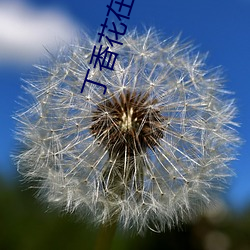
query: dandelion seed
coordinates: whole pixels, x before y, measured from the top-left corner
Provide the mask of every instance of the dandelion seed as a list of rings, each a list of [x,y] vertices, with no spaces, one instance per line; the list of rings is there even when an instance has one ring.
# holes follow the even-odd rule
[[[85,35],[79,45],[73,45],[63,51],[46,66],[36,66],[42,74],[34,80],[27,81],[26,90],[33,98],[32,102],[15,116],[19,123],[18,138],[26,149],[16,156],[18,169],[23,176],[29,180],[37,180],[38,195],[44,200],[68,212],[78,212],[82,215],[91,214],[93,221],[97,223],[106,223],[116,219],[123,229],[134,227],[139,233],[148,228],[162,232],[166,226],[171,227],[200,213],[214,201],[215,192],[223,190],[229,177],[233,174],[228,164],[235,156],[235,146],[240,142],[234,127],[238,125],[233,121],[236,110],[234,104],[227,92],[222,89],[222,80],[218,71],[206,70],[203,56],[195,52],[191,44],[183,44],[177,39],[161,41],[155,31],[149,30],[146,34],[140,35],[135,31],[127,35],[123,40],[123,46],[118,45],[113,47],[113,52],[120,54],[113,71],[105,70],[91,69],[90,78],[107,86],[107,92],[105,96],[97,85],[86,84],[83,93],[80,92],[89,64],[90,54],[94,45],[93,41]]]

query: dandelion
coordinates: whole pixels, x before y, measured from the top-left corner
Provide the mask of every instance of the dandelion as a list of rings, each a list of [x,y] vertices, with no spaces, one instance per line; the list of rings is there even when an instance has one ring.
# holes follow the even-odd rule
[[[53,56],[47,66],[37,66],[40,75],[31,80],[26,80],[25,89],[33,99],[14,117],[19,121],[18,138],[25,149],[16,158],[19,172],[28,180],[35,181],[38,195],[45,201],[61,210],[90,218],[97,224],[111,223],[115,221],[124,229],[134,228],[139,233],[148,228],[162,232],[166,226],[170,228],[192,218],[214,203],[216,193],[223,190],[233,173],[227,164],[234,159],[236,145],[239,140],[234,127],[238,125],[233,121],[236,111],[234,103],[227,91],[223,90],[222,79],[218,70],[207,70],[204,64],[205,57],[196,52],[190,43],[181,43],[178,38],[161,41],[156,31],[149,30],[141,35],[134,31],[122,38],[123,45],[112,46],[112,51],[119,55],[113,71],[108,69],[90,68],[89,79],[107,85],[107,91],[104,96],[102,87],[87,82],[81,94],[81,88],[88,69],[94,42],[84,33],[81,41],[60,51],[57,57]]]

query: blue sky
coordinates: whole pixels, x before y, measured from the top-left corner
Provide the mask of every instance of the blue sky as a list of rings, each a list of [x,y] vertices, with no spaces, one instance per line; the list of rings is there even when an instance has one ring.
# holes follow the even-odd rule
[[[159,0],[155,1],[143,0],[135,0],[130,20],[126,22],[129,30],[137,26],[140,31],[144,27],[154,27],[166,37],[182,34],[181,38],[193,41],[201,52],[209,52],[207,63],[209,67],[221,65],[226,79],[225,88],[234,92],[239,112],[237,120],[241,125],[239,132],[244,142],[239,151],[238,160],[231,164],[238,176],[232,180],[231,187],[227,195],[229,202],[235,207],[241,208],[245,205],[250,203],[250,170],[249,165],[250,143],[250,131],[249,127],[250,121],[249,101],[250,95],[250,0]],[[0,1],[0,81],[1,85],[0,112],[1,116],[0,135],[1,140],[0,151],[0,175],[9,180],[15,180],[15,169],[11,166],[10,153],[15,149],[15,142],[13,138],[13,131],[15,127],[15,122],[11,117],[18,107],[17,102],[18,96],[22,94],[20,79],[32,71],[31,65],[45,55],[44,45],[53,51],[54,47],[61,41],[70,41],[79,28],[86,30],[91,36],[95,37],[100,28],[100,24],[104,22],[107,9],[106,6],[111,0],[93,0],[89,1],[79,0],[32,0],[18,1]]]

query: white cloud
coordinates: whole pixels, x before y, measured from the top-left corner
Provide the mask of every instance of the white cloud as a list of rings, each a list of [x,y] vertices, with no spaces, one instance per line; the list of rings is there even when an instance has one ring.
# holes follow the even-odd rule
[[[0,63],[13,62],[25,63],[36,60],[44,54],[45,54],[45,47],[52,51],[54,50],[59,43],[64,41],[69,42],[76,32],[76,25],[63,13],[55,9],[43,11],[31,7],[21,2],[7,3],[9,2],[0,2]]]

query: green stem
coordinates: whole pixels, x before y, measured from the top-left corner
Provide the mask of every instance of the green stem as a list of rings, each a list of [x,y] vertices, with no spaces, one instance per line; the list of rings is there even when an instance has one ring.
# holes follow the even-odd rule
[[[97,235],[96,245],[95,246],[94,250],[110,250],[112,245],[112,243],[116,230],[117,223],[113,222],[115,223],[110,224],[112,225],[108,224],[109,225],[105,224],[100,226],[99,231]]]

